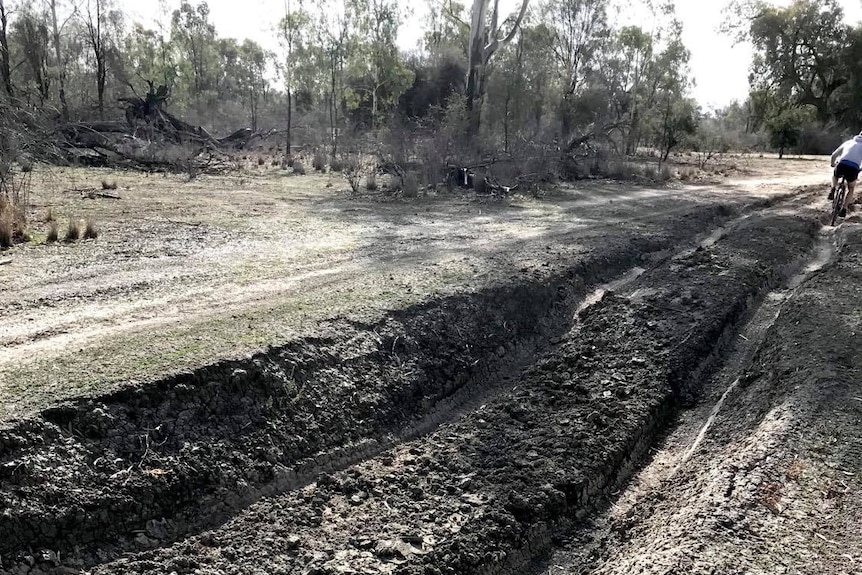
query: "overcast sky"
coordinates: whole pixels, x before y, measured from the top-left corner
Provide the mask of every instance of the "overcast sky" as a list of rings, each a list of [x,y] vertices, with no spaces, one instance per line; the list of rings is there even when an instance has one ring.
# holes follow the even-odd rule
[[[749,46],[733,46],[730,40],[718,34],[717,29],[722,19],[722,12],[727,0],[675,0],[678,14],[684,26],[684,42],[691,52],[691,68],[695,82],[694,95],[700,104],[706,107],[724,106],[735,99],[745,99],[748,89],[748,71],[751,55]],[[272,28],[284,12],[284,0],[209,0],[211,18],[220,36],[240,39],[251,38],[269,49],[275,49],[279,46]],[[402,49],[411,49],[416,47],[423,26],[426,0],[401,0],[400,4],[404,9],[404,22],[399,40]],[[125,10],[132,18],[150,25],[160,12],[169,13],[179,4],[179,0],[119,0]],[[860,20],[860,0],[839,0],[851,22]],[[502,0],[501,4],[512,6],[518,0]],[[788,4],[790,0],[773,0],[778,4]],[[631,0],[631,5],[636,5],[638,0]]]

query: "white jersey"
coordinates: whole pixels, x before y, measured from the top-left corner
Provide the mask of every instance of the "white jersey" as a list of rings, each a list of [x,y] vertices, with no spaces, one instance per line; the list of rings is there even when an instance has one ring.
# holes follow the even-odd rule
[[[844,143],[833,153],[833,158],[837,157],[836,163],[842,163],[850,166],[858,170],[862,165],[862,135],[858,135]]]

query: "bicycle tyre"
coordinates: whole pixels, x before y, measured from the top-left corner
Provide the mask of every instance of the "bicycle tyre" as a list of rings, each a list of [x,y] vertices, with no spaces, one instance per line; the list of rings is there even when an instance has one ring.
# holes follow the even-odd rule
[[[844,202],[846,191],[846,185],[844,180],[842,179],[837,192],[833,201],[832,213],[831,220],[831,226],[834,227],[838,218],[839,213]]]

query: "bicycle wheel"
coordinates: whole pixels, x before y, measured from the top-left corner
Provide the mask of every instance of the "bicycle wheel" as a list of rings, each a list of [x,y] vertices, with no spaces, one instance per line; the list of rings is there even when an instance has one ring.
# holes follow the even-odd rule
[[[840,212],[843,205],[846,192],[846,185],[844,180],[842,179],[833,201],[831,221],[831,226],[835,226],[837,220]]]

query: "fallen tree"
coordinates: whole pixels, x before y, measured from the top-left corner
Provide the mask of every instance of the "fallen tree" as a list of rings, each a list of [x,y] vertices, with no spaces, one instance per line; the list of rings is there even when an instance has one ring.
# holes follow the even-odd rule
[[[235,167],[229,153],[247,147],[252,140],[265,139],[270,135],[257,133],[248,128],[242,128],[223,138],[216,138],[203,127],[190,124],[168,112],[165,107],[170,95],[169,89],[164,85],[156,87],[149,81],[146,94],[118,98],[124,107],[125,121],[74,122],[59,125],[56,130],[58,147],[69,162],[91,166],[114,166],[150,170],[180,171],[194,173],[223,171]]]

